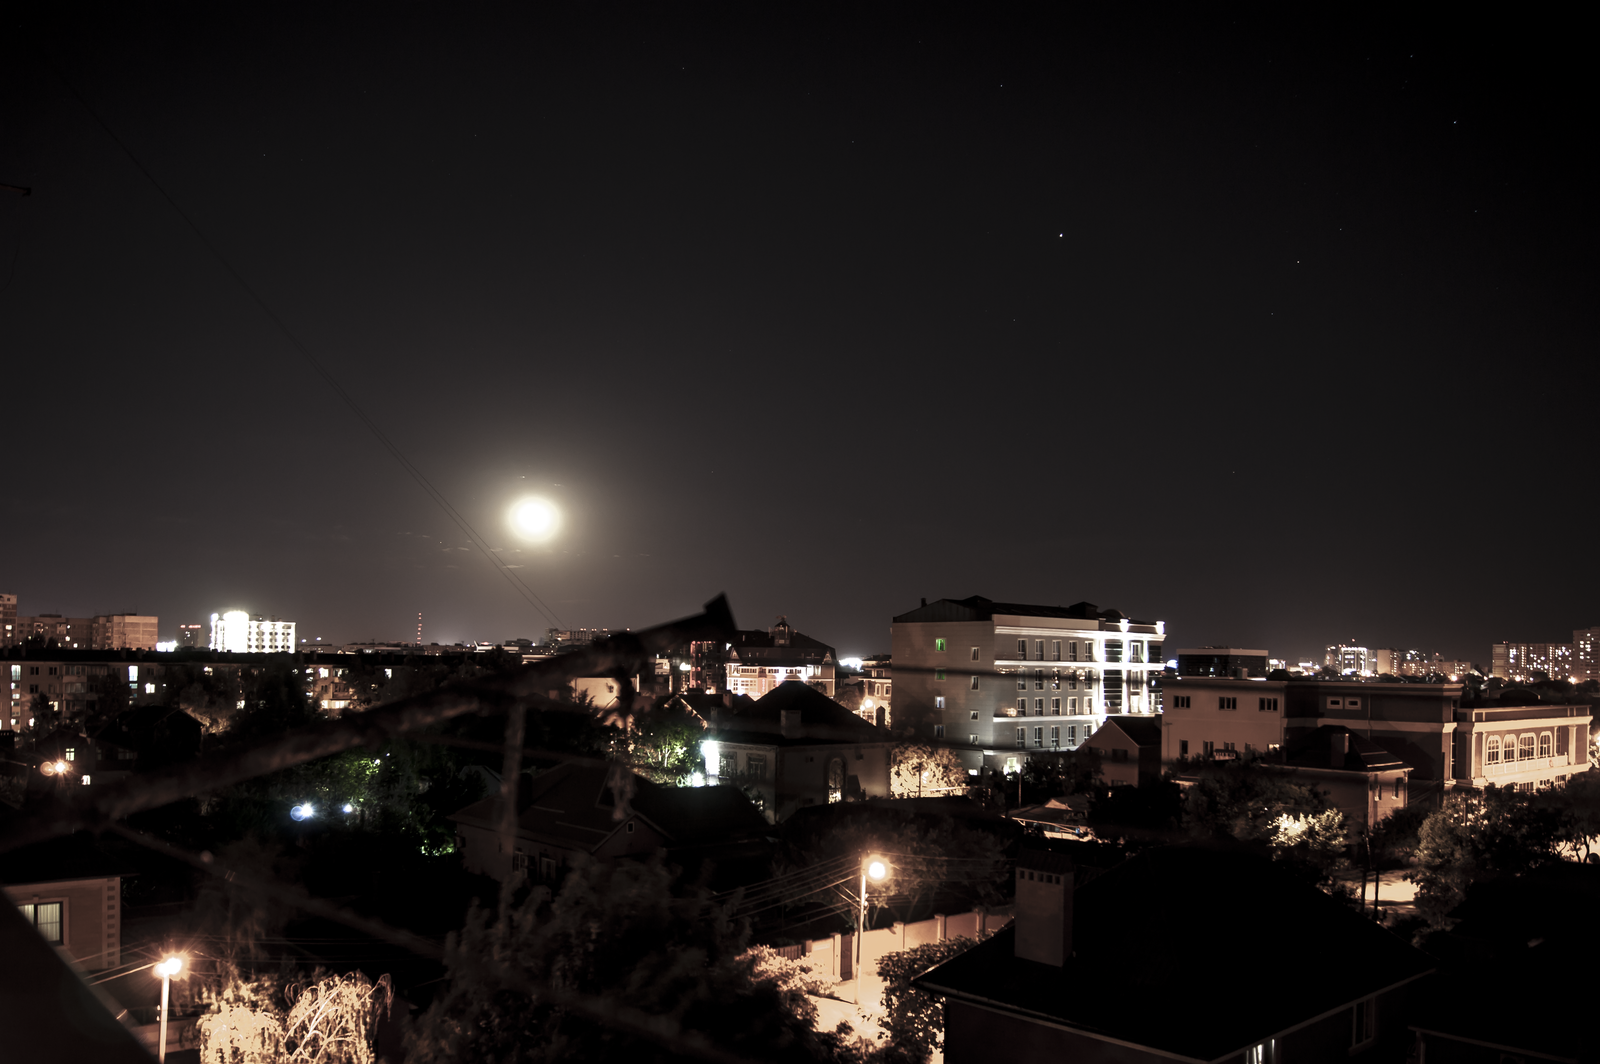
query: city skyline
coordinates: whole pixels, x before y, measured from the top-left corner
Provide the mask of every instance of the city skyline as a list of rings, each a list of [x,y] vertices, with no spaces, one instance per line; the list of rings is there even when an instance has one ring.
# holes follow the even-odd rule
[[[308,638],[410,640],[420,611],[428,640],[530,638],[551,626],[642,627],[727,593],[741,624],[758,628],[783,615],[849,654],[887,651],[890,619],[927,597],[1075,604],[1165,618],[1176,643],[1257,646],[1292,660],[1344,639],[1478,660],[1496,640],[1556,641],[1595,623],[1600,580],[1556,560],[1529,500],[1586,498],[1547,456],[1581,452],[1594,339],[1586,246],[1595,208],[1582,186],[1574,65],[1563,44],[1477,23],[1320,26],[1074,11],[975,25],[937,13],[835,24],[752,10],[734,19],[658,11],[631,14],[624,35],[597,13],[490,12],[474,19],[331,14],[313,35],[263,12],[209,12],[176,35],[123,13],[87,26],[30,14],[60,65],[24,57],[3,72],[13,109],[0,178],[33,194],[0,197],[0,293],[17,439],[39,441],[40,474],[9,492],[0,545],[25,612],[157,614],[170,627],[228,609],[295,619]],[[562,529],[543,546],[517,540],[509,508],[530,493],[559,506]],[[385,445],[387,440],[503,559],[492,566]],[[1563,388],[1518,388],[1516,365],[1552,367]]]

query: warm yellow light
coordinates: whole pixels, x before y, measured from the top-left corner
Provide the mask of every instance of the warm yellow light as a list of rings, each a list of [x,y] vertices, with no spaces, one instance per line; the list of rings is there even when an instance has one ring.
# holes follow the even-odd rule
[[[519,501],[511,510],[511,522],[516,531],[525,539],[542,540],[550,538],[555,532],[559,523],[559,514],[555,507],[546,500],[538,498],[529,498]]]
[[[67,766],[64,761],[58,761],[53,765],[57,774],[61,774],[66,772]]]
[[[869,879],[876,881],[880,881],[886,877],[887,873],[886,865],[882,861],[874,860],[869,863],[867,870],[867,875]]]
[[[166,979],[176,976],[182,969],[182,959],[176,956],[171,956],[154,966],[155,974]]]

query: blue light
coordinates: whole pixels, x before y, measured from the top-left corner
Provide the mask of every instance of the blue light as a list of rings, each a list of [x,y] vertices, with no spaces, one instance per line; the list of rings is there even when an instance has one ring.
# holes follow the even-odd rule
[[[298,822],[306,820],[314,815],[314,808],[309,802],[292,807],[290,814],[291,818]]]

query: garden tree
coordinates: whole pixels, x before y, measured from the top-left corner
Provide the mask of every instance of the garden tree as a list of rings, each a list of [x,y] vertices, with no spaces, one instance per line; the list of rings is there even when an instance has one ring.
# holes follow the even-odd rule
[[[1093,792],[1101,773],[1101,759],[1092,747],[1080,746],[1077,750],[1042,752],[1029,755],[1021,766],[1022,804],[1035,804],[1063,795]],[[1009,795],[1015,796],[1014,780]]]
[[[202,1064],[372,1064],[376,1060],[375,1039],[377,1025],[392,1007],[393,989],[387,973],[374,983],[359,971],[335,975],[318,969],[310,976],[292,980],[280,995],[286,1008],[279,1005],[279,996],[259,982],[236,981],[225,988],[196,1023]]]
[[[1181,788],[1170,774],[1160,780],[1135,787],[1103,787],[1094,791],[1087,819],[1096,836],[1104,840],[1140,837],[1160,839],[1177,835],[1184,816],[1184,796]]]
[[[877,969],[883,983],[883,1028],[888,1039],[877,1056],[878,1061],[926,1064],[934,1052],[943,1052],[944,1014],[943,1000],[913,986],[911,981],[935,966],[963,953],[987,936],[956,938],[887,954],[880,958]]]
[[[264,666],[247,666],[240,671],[240,701],[226,728],[227,742],[243,744],[281,735],[317,722],[322,716],[308,692],[303,668],[286,661],[274,661]]]
[[[1539,794],[1538,801],[1556,811],[1558,822],[1556,848],[1565,858],[1576,861],[1594,861],[1600,853],[1600,776],[1592,771],[1572,776],[1566,786]]]
[[[1186,791],[1182,819],[1183,830],[1198,837],[1230,837],[1244,842],[1263,843],[1268,841],[1279,818],[1285,814],[1298,815],[1324,812],[1328,807],[1326,795],[1311,785],[1295,782],[1291,777],[1252,760],[1203,763],[1198,780]]]
[[[705,724],[700,717],[676,699],[632,716],[627,738],[632,764],[636,771],[657,783],[682,786],[688,783],[690,774],[698,768],[700,761],[699,744],[705,732]]]
[[[1268,840],[1273,859],[1298,867],[1316,879],[1317,885],[1328,891],[1336,885],[1335,873],[1343,864],[1345,850],[1349,840],[1349,831],[1344,814],[1335,808],[1313,813],[1281,813],[1271,825]]]
[[[971,779],[956,753],[949,748],[920,742],[901,742],[891,749],[889,762],[890,778],[890,796],[895,798],[918,797],[963,793],[971,786]]]
[[[1528,794],[1491,786],[1480,794],[1448,794],[1441,806],[1422,823],[1412,871],[1405,877],[1417,885],[1416,905],[1432,929],[1448,928],[1449,914],[1464,898],[1468,887],[1478,878],[1497,873],[1514,874],[1561,860],[1565,832],[1562,809],[1543,794]]]
[[[546,888],[535,888],[498,923],[476,908],[447,949],[445,987],[416,1025],[408,1053],[409,1064],[504,1061],[621,1061],[694,1059],[692,1039],[703,1038],[728,1055],[763,1061],[819,1061],[854,1055],[838,1033],[817,1033],[806,1018],[808,1005],[799,989],[756,974],[758,960],[747,953],[746,931],[702,888],[674,891],[674,876],[659,857],[643,862],[604,863],[580,858],[552,901]],[[645,1034],[629,1015],[657,1024],[657,1034]]]
[[[60,714],[56,707],[44,694],[34,694],[28,701],[26,715],[19,723],[25,726],[35,740],[50,733],[60,722]]]
[[[774,871],[779,876],[837,864],[843,866],[839,884],[801,886],[787,899],[791,906],[822,904],[839,906],[852,921],[859,918],[854,898],[858,889],[859,861],[869,854],[884,855],[890,877],[868,889],[868,926],[885,910],[898,920],[911,921],[933,913],[936,903],[971,906],[1002,902],[1001,884],[1009,882],[1005,862],[1005,840],[996,834],[942,814],[904,812],[893,803],[830,807],[830,816],[792,817],[786,824]],[[835,887],[848,887],[848,895],[843,897]]]

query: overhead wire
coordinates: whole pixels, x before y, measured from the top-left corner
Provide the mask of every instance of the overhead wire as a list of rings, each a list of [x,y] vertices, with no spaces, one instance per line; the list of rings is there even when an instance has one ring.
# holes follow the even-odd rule
[[[467,537],[469,541],[531,606],[557,627],[562,626],[559,617],[508,564],[502,561],[488,543],[415,464],[411,462],[352,396],[313,355],[308,347],[204,232],[79,91],[58,63],[55,70],[63,83],[102,130],[122,151],[191,230],[203,245],[307,362],[316,374],[342,400],[388,452]]]

